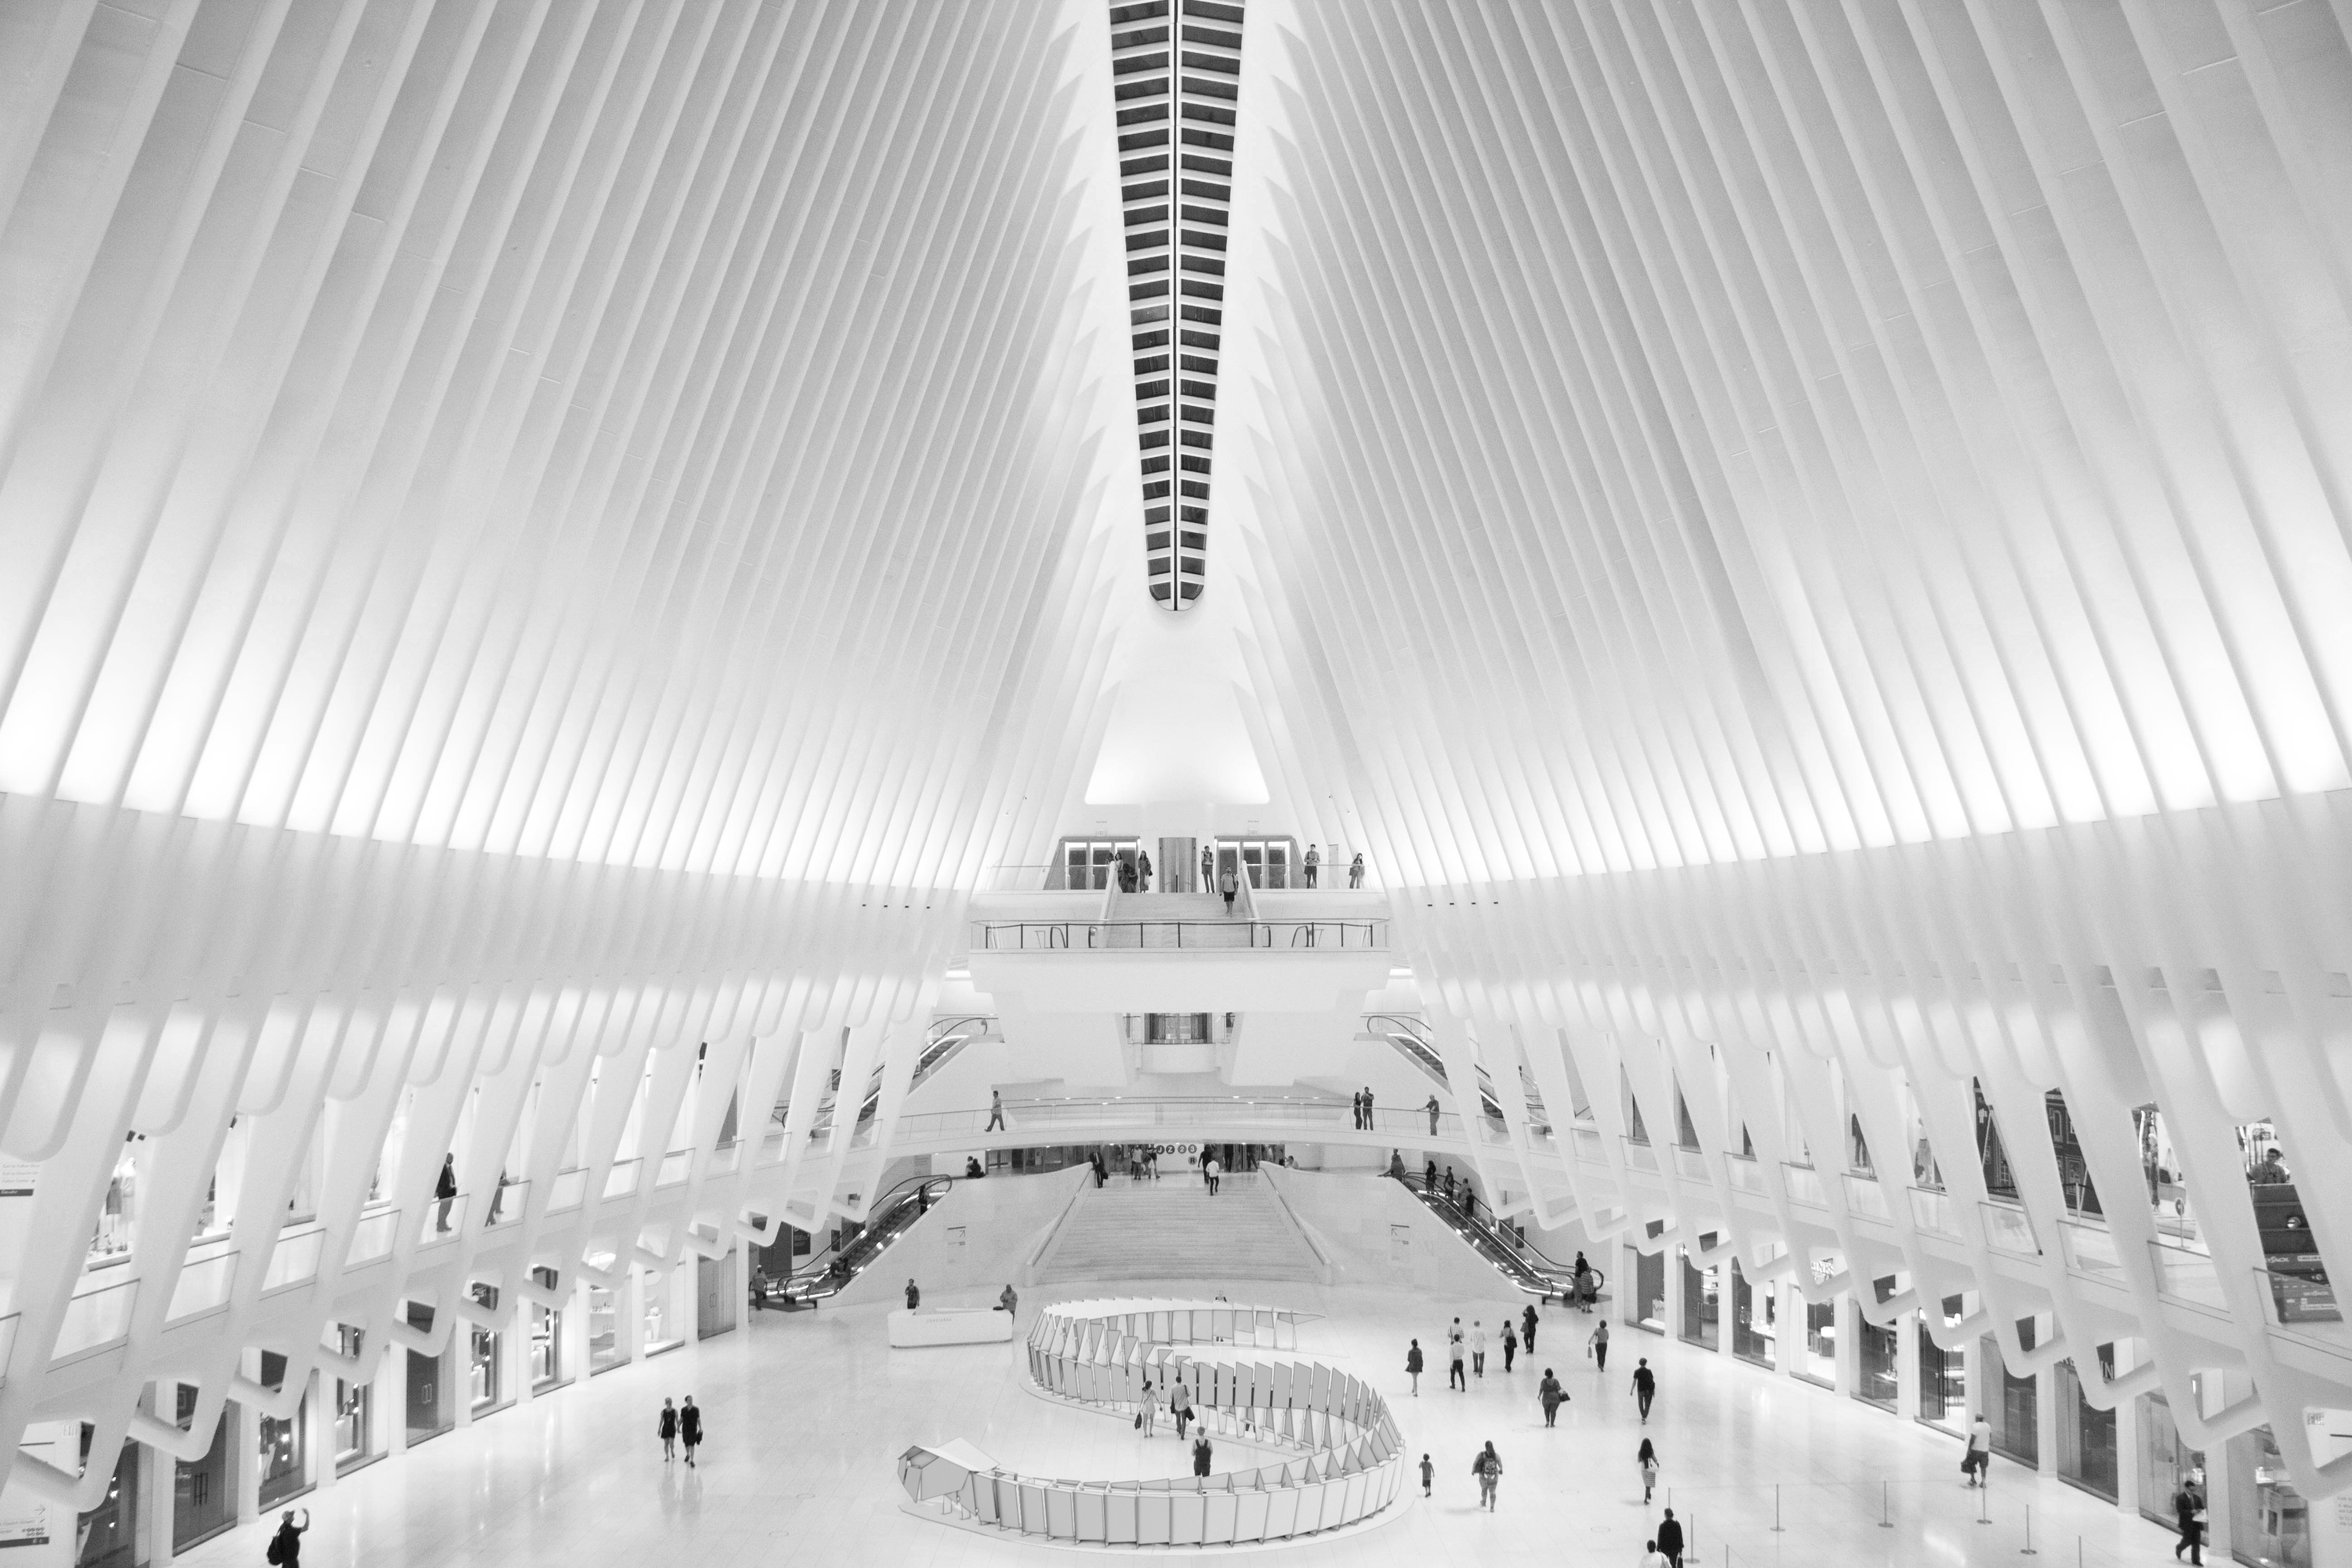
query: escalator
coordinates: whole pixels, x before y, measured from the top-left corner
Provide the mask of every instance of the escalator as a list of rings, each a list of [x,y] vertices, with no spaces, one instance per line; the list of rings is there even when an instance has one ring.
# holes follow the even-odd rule
[[[950,1190],[958,1177],[933,1174],[908,1178],[887,1191],[871,1205],[866,1221],[855,1232],[786,1276],[756,1279],[752,1290],[754,1309],[793,1310],[814,1308],[820,1300],[838,1293],[876,1260],[905,1232]]]
[[[1573,1264],[1550,1258],[1496,1220],[1491,1211],[1478,1205],[1475,1194],[1466,1184],[1451,1192],[1420,1175],[1391,1173],[1390,1178],[1400,1183],[1469,1246],[1521,1290],[1548,1301],[1555,1298],[1567,1305],[1573,1289]],[[1605,1299],[1605,1276],[1597,1268],[1590,1268],[1594,1300]]]
[[[1439,1088],[1452,1094],[1453,1087],[1427,1025],[1418,1018],[1396,1015],[1369,1014],[1362,1019],[1367,1032],[1385,1039]],[[1539,1136],[1551,1132],[1550,1121],[1539,1091],[1524,1066],[1517,1069],[1530,1127]],[[1488,1120],[1501,1125],[1507,1118],[1490,1074],[1482,1064],[1476,1069],[1483,1114]]]

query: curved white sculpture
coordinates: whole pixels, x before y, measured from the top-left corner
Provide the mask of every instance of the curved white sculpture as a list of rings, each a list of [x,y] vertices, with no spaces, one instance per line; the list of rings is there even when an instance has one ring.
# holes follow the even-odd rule
[[[1279,1540],[1329,1531],[1372,1516],[1395,1500],[1405,1470],[1402,1440],[1382,1395],[1360,1378],[1315,1363],[1192,1354],[1180,1346],[1295,1351],[1297,1324],[1318,1315],[1280,1309],[1193,1300],[1117,1300],[1065,1303],[1044,1310],[1027,1338],[1031,1378],[1041,1392],[1111,1415],[1132,1415],[1148,1378],[1163,1410],[1169,1389],[1181,1384],[1204,1426],[1255,1445],[1297,1447],[1299,1458],[1253,1468],[1168,1479],[1101,1481],[1031,1478],[1009,1471],[962,1441],[910,1447],[900,1459],[900,1479],[911,1500],[952,1522],[1080,1542],[1115,1544],[1223,1545]]]

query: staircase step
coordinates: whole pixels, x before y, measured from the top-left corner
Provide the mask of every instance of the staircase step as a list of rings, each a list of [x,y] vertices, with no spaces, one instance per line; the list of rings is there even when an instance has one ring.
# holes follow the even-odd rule
[[[1039,1284],[1102,1279],[1256,1279],[1316,1283],[1321,1273],[1314,1255],[1272,1193],[1249,1182],[1228,1180],[1218,1196],[1210,1197],[1197,1179],[1134,1184],[1115,1178],[1108,1185],[1085,1192],[1037,1271]]]

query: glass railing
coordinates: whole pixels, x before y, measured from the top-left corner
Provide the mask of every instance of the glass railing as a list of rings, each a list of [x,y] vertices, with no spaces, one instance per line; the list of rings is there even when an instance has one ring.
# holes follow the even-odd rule
[[[636,1190],[642,1166],[641,1159],[633,1158],[616,1163],[609,1170],[604,1185],[603,1197],[607,1200],[634,1194]]]
[[[2041,1250],[2031,1218],[2021,1206],[1991,1201],[1979,1203],[1989,1245],[2000,1250],[2021,1256],[2040,1256]]]
[[[1673,1152],[1676,1173],[1684,1179],[1697,1182],[1711,1182],[1711,1176],[1707,1170],[1704,1154],[1699,1150],[1677,1145]]]
[[[1742,1192],[1759,1194],[1765,1192],[1759,1163],[1753,1156],[1727,1155],[1727,1168],[1732,1188]]]
[[[1605,1146],[1601,1133],[1595,1129],[1579,1126],[1571,1129],[1573,1152],[1577,1159],[1599,1164],[1605,1163]]]
[[[5,1386],[8,1367],[11,1362],[20,1322],[20,1314],[11,1313],[0,1318],[0,1386]]]
[[[362,1214],[355,1227],[346,1263],[346,1268],[377,1261],[391,1255],[396,1239],[396,1228],[400,1210],[385,1207]]]
[[[2276,1326],[2294,1327],[2306,1324],[2339,1324],[2344,1320],[2324,1266],[2315,1259],[2307,1264],[2281,1265],[2274,1260],[2273,1268],[2257,1271],[2263,1275]]]
[[[1909,1189],[1909,1197],[1914,1223],[1917,1229],[1957,1239],[1960,1237],[1952,1199],[1943,1190],[1915,1186]]]
[[[76,1294],[68,1303],[51,1353],[52,1362],[62,1361],[126,1338],[139,1283],[135,1277],[101,1284]]]
[[[451,1197],[433,1199],[425,1205],[423,1221],[418,1232],[419,1247],[436,1245],[455,1239],[463,1229],[470,1194],[461,1193]]]
[[[2227,1312],[2229,1308],[2213,1259],[2209,1254],[2162,1241],[2148,1244],[2159,1294],[2192,1305]]]
[[[2119,1278],[2122,1271],[2116,1238],[2104,1226],[2092,1226],[2076,1221],[2060,1220],[2057,1226],[2067,1263],[2077,1270],[2103,1277]]]
[[[657,1168],[656,1181],[656,1189],[670,1186],[685,1182],[691,1173],[693,1152],[690,1148],[668,1151],[662,1158]]]
[[[234,1280],[239,1255],[232,1249],[185,1263],[177,1276],[165,1321],[173,1323],[226,1307]]]
[[[730,1140],[717,1145],[708,1167],[709,1173],[713,1175],[730,1174],[738,1170],[741,1151],[740,1141]]]
[[[1627,1137],[1622,1141],[1627,1166],[1631,1170],[1654,1173],[1659,1169],[1654,1146],[1644,1141]]]
[[[1023,952],[1177,950],[1377,951],[1389,947],[1388,921],[1236,920],[1014,921],[977,921],[971,928],[971,947],[976,952]]]
[[[1826,1208],[1825,1190],[1818,1171],[1810,1165],[1784,1163],[1782,1166],[1786,1189],[1791,1202],[1805,1204],[1814,1207]]]
[[[784,1157],[786,1139],[784,1132],[780,1130],[763,1135],[756,1160],[757,1165],[769,1165],[782,1163]]]
[[[551,1178],[547,1213],[551,1214],[576,1210],[584,1200],[588,1173],[585,1168],[574,1167],[560,1171]]]
[[[503,1182],[492,1194],[488,1211],[484,1221],[484,1229],[496,1229],[512,1226],[520,1222],[527,1211],[530,1183],[526,1181]]]
[[[1874,1175],[1848,1172],[1843,1174],[1843,1184],[1849,1212],[1858,1216],[1883,1221],[1891,1221],[1891,1210],[1884,1189]]]
[[[1067,1142],[1090,1134],[1230,1128],[1302,1133],[1357,1131],[1346,1102],[1321,1097],[1234,1096],[1080,1098],[1004,1101],[1003,1131],[1017,1135],[1059,1134]],[[901,1117],[895,1138],[900,1150],[927,1142],[953,1141],[988,1133],[992,1112],[985,1109],[923,1113]],[[1425,1110],[1376,1110],[1373,1131],[1400,1142],[1426,1136],[1456,1141],[1465,1136],[1460,1116],[1443,1110],[1433,1119]],[[1507,1142],[1507,1131],[1496,1122],[1482,1137]]]
[[[322,1226],[313,1225],[282,1229],[272,1249],[263,1282],[263,1294],[316,1279],[326,1234]]]

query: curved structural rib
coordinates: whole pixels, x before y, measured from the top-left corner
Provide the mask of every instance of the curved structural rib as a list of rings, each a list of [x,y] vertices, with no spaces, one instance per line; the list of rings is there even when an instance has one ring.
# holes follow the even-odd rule
[[[1309,1361],[1240,1361],[1226,1354],[1251,1349],[1295,1352],[1297,1325],[1317,1315],[1281,1309],[1188,1300],[1114,1300],[1065,1303],[1044,1310],[1026,1339],[1031,1377],[1047,1394],[1108,1414],[1126,1416],[1137,1411],[1147,1379],[1163,1406],[1167,1390],[1181,1384],[1206,1427],[1255,1446],[1297,1447],[1298,1458],[1248,1469],[1169,1479],[1122,1481],[1048,1480],[1008,1472],[967,1443],[910,1447],[900,1459],[900,1479],[910,1499],[952,1521],[1064,1540],[1107,1544],[1235,1544],[1303,1536],[1357,1522],[1386,1508],[1397,1497],[1405,1464],[1401,1436],[1381,1394],[1353,1375]],[[1217,1346],[1216,1359],[1200,1359],[1181,1346]]]

